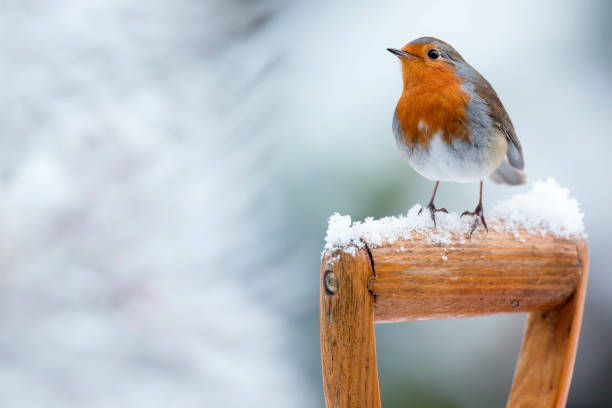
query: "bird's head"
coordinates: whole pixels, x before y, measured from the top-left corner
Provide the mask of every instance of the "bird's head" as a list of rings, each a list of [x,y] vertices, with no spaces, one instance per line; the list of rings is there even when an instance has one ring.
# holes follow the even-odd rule
[[[403,77],[405,85],[415,81],[421,80],[424,75],[436,75],[436,73],[454,73],[457,65],[465,64],[465,62],[459,53],[451,46],[445,42],[432,37],[422,37],[410,42],[400,49],[388,48],[387,50],[398,57],[402,64]]]

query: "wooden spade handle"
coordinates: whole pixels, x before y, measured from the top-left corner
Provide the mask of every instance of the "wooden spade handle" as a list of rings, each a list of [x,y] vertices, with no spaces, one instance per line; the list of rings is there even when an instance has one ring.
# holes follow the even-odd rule
[[[324,255],[321,265],[320,315],[323,380],[327,408],[346,407],[380,407],[374,323],[471,316],[513,312],[530,312],[524,339],[507,407],[564,407],[567,398],[578,340],[586,287],[588,256],[584,241],[522,233],[518,236],[492,231],[487,234],[475,234],[471,240],[458,236],[452,238],[452,244],[434,244],[421,237],[375,248],[355,248],[354,256],[339,250]]]
[[[321,272],[320,313],[322,365],[326,407],[380,407],[380,400],[376,356],[374,320],[374,296],[367,290],[367,283],[372,274],[372,265],[367,252],[363,250],[357,252],[355,256],[345,254],[335,261],[332,268],[325,268],[328,258],[324,257]]]
[[[558,408],[565,407],[570,386],[577,349],[586,292],[588,269],[588,254],[586,246],[584,242],[578,244],[578,255],[582,265],[582,274],[575,291],[569,301],[552,310],[539,312],[531,312],[528,317],[522,347],[517,364],[511,391],[508,401],[507,407],[553,407]]]

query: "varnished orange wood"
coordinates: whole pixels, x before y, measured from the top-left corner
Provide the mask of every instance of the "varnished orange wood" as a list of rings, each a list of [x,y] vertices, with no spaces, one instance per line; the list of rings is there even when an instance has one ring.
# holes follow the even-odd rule
[[[441,244],[433,243],[420,236],[404,241],[373,248],[357,249],[354,256],[340,251],[325,254],[321,266],[320,314],[322,364],[326,406],[330,408],[343,407],[380,407],[376,361],[374,322],[385,322],[470,316],[509,312],[531,312],[507,407],[564,407],[567,398],[578,340],[586,287],[588,257],[585,241],[521,233],[517,236],[490,230],[489,234],[476,232],[471,239],[461,236],[453,236],[450,243]],[[334,272],[331,288],[325,281],[326,274]]]
[[[582,266],[581,278],[575,292],[568,302],[552,310],[547,311],[530,313],[528,319],[522,347],[516,369],[512,387],[507,406],[511,408],[550,407],[560,408],[565,407],[569,391],[580,331],[585,297],[588,271],[588,254],[584,242],[578,244],[578,251]]]
[[[368,285],[369,289],[376,295],[375,318],[377,322],[386,322],[434,319],[550,309],[565,302],[573,292],[580,278],[581,266],[575,240],[521,233],[518,238],[512,235],[491,230],[487,233],[476,232],[470,240],[461,235],[453,237],[452,243],[433,244],[420,237],[415,237],[410,241],[401,241],[371,249],[375,272]]]
[[[320,313],[322,372],[326,406],[330,408],[357,407],[380,408],[380,400],[377,368],[373,304],[374,298],[367,288],[367,283],[373,272],[369,256],[365,250],[360,250],[353,256],[340,251],[334,254],[328,254],[323,258],[321,266]],[[326,285],[326,273],[328,281]]]

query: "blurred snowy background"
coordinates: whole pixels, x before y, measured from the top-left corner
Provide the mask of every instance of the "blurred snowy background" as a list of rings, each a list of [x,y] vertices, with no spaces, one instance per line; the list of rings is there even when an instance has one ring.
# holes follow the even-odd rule
[[[582,202],[591,253],[591,274],[583,330],[569,407],[599,407],[612,400],[612,330],[608,239],[612,142],[611,9],[610,1],[338,2],[218,0],[173,2],[124,0],[0,1],[0,291],[0,407],[244,407],[322,407],[318,336],[318,267],[327,218],[335,210],[358,218],[405,213],[415,201],[426,202],[433,184],[415,174],[395,150],[390,119],[402,86],[398,61],[385,51],[423,35],[434,35],[451,43],[494,85],[510,114],[521,139],[531,180],[553,176]],[[509,389],[525,316],[497,317],[378,326],[377,331],[384,407],[501,407]],[[474,208],[478,186],[441,184],[438,202],[455,211]],[[487,184],[485,188],[485,206],[524,189]]]

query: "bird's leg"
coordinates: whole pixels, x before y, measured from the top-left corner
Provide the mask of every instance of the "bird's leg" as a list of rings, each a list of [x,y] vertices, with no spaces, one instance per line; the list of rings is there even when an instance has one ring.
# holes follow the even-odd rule
[[[446,213],[448,212],[445,208],[437,209],[434,204],[434,201],[440,181],[436,181],[436,182],[432,196],[430,201],[426,208],[429,210],[432,219],[434,224],[434,228],[436,226],[435,215],[436,212],[442,212]],[[422,212],[423,208],[420,208],[418,215]]]
[[[478,204],[473,212],[466,211],[461,214],[461,216],[470,215],[479,217],[479,218],[488,233],[488,228],[484,216],[482,201],[483,181],[480,181],[480,191],[479,200]],[[470,238],[477,227],[478,221],[478,217],[474,223],[470,232]]]

